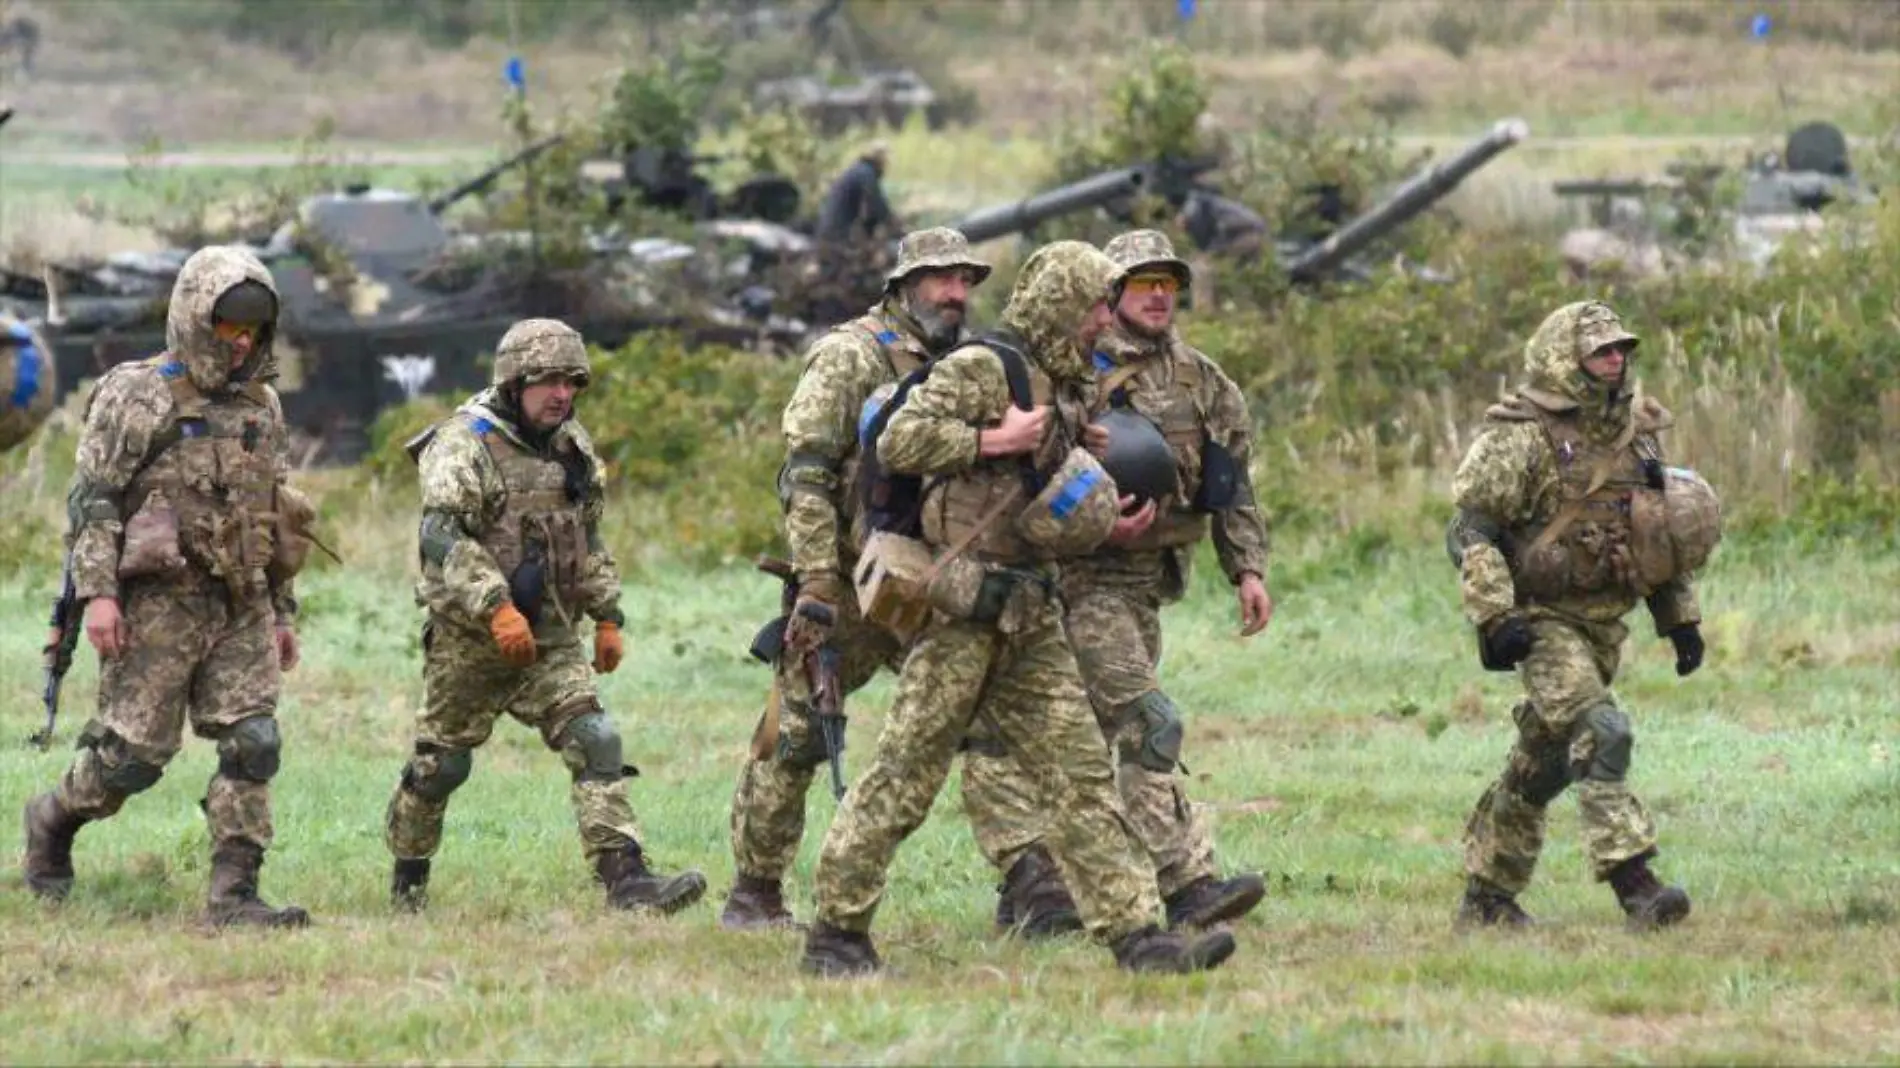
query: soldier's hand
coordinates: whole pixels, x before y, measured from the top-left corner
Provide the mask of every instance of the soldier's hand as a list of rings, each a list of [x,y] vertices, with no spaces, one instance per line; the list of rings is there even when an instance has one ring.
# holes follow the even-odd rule
[[[624,639],[618,626],[611,621],[597,621],[595,640],[594,670],[598,673],[606,674],[611,673],[618,667],[624,657]]]
[[[88,602],[83,619],[84,630],[89,641],[103,659],[115,659],[126,649],[130,638],[129,627],[122,615],[119,603],[115,598],[97,598]]]
[[[978,434],[979,455],[984,458],[1015,455],[1033,451],[1041,442],[1049,410],[1045,404],[1026,411],[1012,405],[1006,408],[998,427],[981,429]]]
[[[1243,573],[1237,591],[1242,625],[1241,636],[1249,637],[1265,629],[1269,623],[1274,609],[1273,602],[1261,576],[1251,571]]]
[[[1109,544],[1119,546],[1133,542],[1145,534],[1152,524],[1158,511],[1157,502],[1151,499],[1144,504],[1141,509],[1131,514],[1125,512],[1137,499],[1131,494],[1119,497],[1119,504],[1123,512],[1117,519],[1107,540]]]
[[[1676,672],[1680,678],[1691,674],[1701,666],[1705,651],[1705,644],[1697,624],[1685,624],[1672,629],[1668,635],[1676,650]]]
[[[1083,427],[1083,443],[1085,448],[1099,459],[1105,458],[1110,442],[1110,432],[1108,428],[1095,423],[1089,423]]]
[[[842,598],[842,581],[834,574],[815,574],[800,580],[798,598],[786,627],[785,646],[795,656],[804,656],[814,651],[828,641],[835,626],[837,605]]]
[[[275,628],[275,642],[280,664],[280,670],[287,672],[294,669],[300,661],[300,643],[293,625],[286,623],[278,623]]]
[[[1510,615],[1490,627],[1482,635],[1487,669],[1503,671],[1511,669],[1528,657],[1534,643],[1534,636],[1527,621],[1520,616]]]
[[[531,626],[527,620],[513,604],[504,602],[496,611],[491,619],[489,628],[504,661],[515,667],[526,667],[535,663],[537,652]]]

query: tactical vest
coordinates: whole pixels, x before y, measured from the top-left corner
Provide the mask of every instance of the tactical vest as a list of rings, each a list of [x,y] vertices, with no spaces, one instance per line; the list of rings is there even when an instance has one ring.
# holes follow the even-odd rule
[[[523,448],[485,416],[464,412],[460,416],[483,444],[503,484],[503,500],[499,514],[476,540],[494,559],[514,591],[518,608],[530,615],[538,631],[551,626],[572,626],[580,623],[581,584],[590,551],[585,513],[587,495],[574,499],[569,497],[567,471],[558,459]],[[521,604],[521,585],[535,584],[552,596],[540,605]],[[562,437],[556,447],[567,451],[580,448],[571,437]]]
[[[1642,413],[1632,411],[1630,429],[1616,442],[1597,444],[1584,435],[1576,420],[1527,403],[1513,406],[1520,421],[1526,409],[1544,432],[1556,466],[1559,486],[1559,505],[1552,515],[1511,533],[1513,578],[1519,601],[1552,601],[1612,593],[1644,597],[1673,576],[1674,565],[1658,557],[1650,517],[1663,515],[1663,474],[1659,447]]]
[[[1205,378],[1198,358],[1177,340],[1171,340],[1165,357],[1146,357],[1133,364],[1103,368],[1102,385],[1109,385],[1125,371],[1140,367],[1112,389],[1100,390],[1095,411],[1125,403],[1155,422],[1174,454],[1180,482],[1179,495],[1160,508],[1154,521],[1140,537],[1122,548],[1131,551],[1153,551],[1193,544],[1208,535],[1209,518],[1190,507],[1201,481],[1203,445],[1206,439],[1206,414],[1200,401]],[[1136,390],[1135,385],[1164,367],[1171,380],[1166,387]]]
[[[1001,510],[971,542],[965,554],[994,564],[1034,563],[1047,555],[1017,534],[1013,520],[1041,488],[1030,484],[1031,471],[1053,472],[1080,440],[1080,430],[1087,418],[1086,399],[1077,387],[1060,388],[1038,366],[1026,361],[1032,404],[1052,406],[1045,437],[1027,465],[1019,455],[983,460],[965,472],[936,481],[925,493],[922,521],[923,538],[936,550],[959,543],[993,513]],[[1013,497],[1013,504],[1005,503],[1005,497]]]
[[[846,489],[838,495],[843,529],[839,532],[848,542],[839,548],[847,570],[870,533],[864,522],[864,509],[857,489],[861,475],[862,453],[855,445],[857,438],[855,434],[852,439],[854,447],[848,450],[840,469],[840,485]],[[891,374],[879,386],[898,381],[923,366],[926,362],[900,344],[904,336],[888,326],[880,315],[871,312],[845,324],[840,329],[857,333],[873,345]]]
[[[265,588],[265,570],[273,560],[277,541],[274,439],[281,429],[265,384],[252,380],[226,396],[208,397],[191,382],[184,363],[163,354],[144,363],[156,370],[172,395],[170,423],[157,434],[142,466],[129,482],[125,495],[128,523],[151,504],[156,512],[168,504],[175,518],[178,547],[185,560],[225,583],[237,598],[252,595]]]

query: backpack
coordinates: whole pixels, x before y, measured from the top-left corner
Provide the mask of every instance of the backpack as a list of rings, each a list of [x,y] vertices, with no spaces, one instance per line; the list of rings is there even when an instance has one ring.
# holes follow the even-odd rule
[[[857,492],[867,532],[883,531],[914,538],[921,536],[922,502],[929,489],[923,476],[890,472],[877,457],[877,443],[889,420],[908,398],[910,391],[929,377],[935,366],[949,355],[967,347],[983,346],[996,353],[1001,360],[1013,406],[1026,412],[1034,407],[1028,360],[1011,337],[995,333],[981,335],[962,342],[901,378],[888,398],[879,403],[874,394],[860,422],[860,451]],[[1040,479],[1028,457],[1023,457],[1024,477],[1033,497],[1040,489]]]

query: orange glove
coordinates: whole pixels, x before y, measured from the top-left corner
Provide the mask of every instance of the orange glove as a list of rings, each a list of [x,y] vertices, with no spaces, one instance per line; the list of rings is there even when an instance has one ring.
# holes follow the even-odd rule
[[[596,630],[593,668],[600,673],[612,673],[623,660],[624,642],[618,626],[610,621],[598,621]]]
[[[494,612],[489,628],[504,661],[514,667],[526,667],[535,663],[537,652],[530,624],[512,603],[504,603]]]

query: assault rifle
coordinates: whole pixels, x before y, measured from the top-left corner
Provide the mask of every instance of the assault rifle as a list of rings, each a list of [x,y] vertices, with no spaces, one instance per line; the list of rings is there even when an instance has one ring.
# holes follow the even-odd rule
[[[49,624],[48,641],[43,650],[45,665],[43,700],[45,719],[42,729],[30,737],[29,742],[44,752],[50,746],[58,712],[59,693],[65,674],[70,670],[81,626],[81,609],[73,582],[71,554],[69,550],[64,563],[62,592],[53,607]]]
[[[842,768],[846,721],[842,708],[843,695],[840,674],[841,653],[828,642],[804,658],[802,666],[811,690],[815,724],[822,740],[829,765],[833,797],[841,801],[846,791]],[[758,569],[779,578],[783,584],[781,599],[781,615],[765,625],[754,638],[750,651],[755,658],[775,667],[785,653],[785,634],[793,612],[797,611],[812,621],[830,627],[835,625],[835,612],[824,604],[797,605],[798,584],[795,570],[788,562],[762,555],[756,562]],[[776,735],[776,723],[774,719],[772,733]]]

